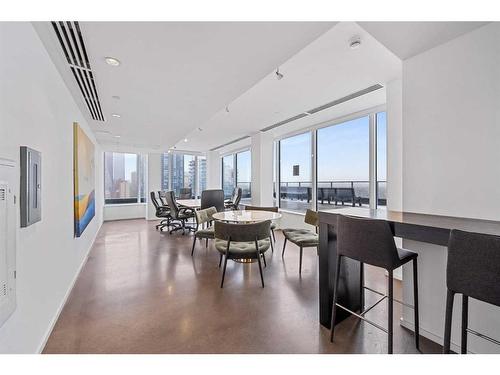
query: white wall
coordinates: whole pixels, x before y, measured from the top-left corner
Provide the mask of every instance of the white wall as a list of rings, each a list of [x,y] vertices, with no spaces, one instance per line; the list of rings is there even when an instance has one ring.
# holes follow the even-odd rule
[[[162,154],[156,153],[152,153],[148,155],[147,190],[146,188],[147,195],[147,203],[148,201],[146,219],[151,220],[157,219],[156,216],[156,210],[153,204],[150,199],[150,192],[153,191],[157,192],[161,190],[161,177],[162,173],[161,168],[161,158]]]
[[[134,203],[132,204],[119,204],[105,205],[103,217],[104,221],[108,221],[129,219],[133,219],[140,218],[144,219],[146,217],[147,207],[147,203]]]
[[[500,220],[500,169],[498,165],[500,158],[500,23],[492,23],[407,60],[403,64],[403,122],[404,126],[403,187],[403,205],[405,211],[496,220]]]
[[[398,79],[387,83],[386,89],[387,103],[386,109],[387,117],[387,192],[387,208],[391,210],[402,211],[403,207],[403,137],[402,114],[402,80]]]
[[[73,121],[78,122],[90,138],[95,141],[84,119],[30,23],[0,23],[0,156],[19,161],[19,146],[25,145],[42,152],[42,221],[26,228],[18,228],[17,273],[17,309],[7,322],[0,328],[0,353],[34,353],[41,350],[51,329],[94,240],[102,222],[103,190],[102,152],[96,146],[96,215],[80,238],[73,238]]]
[[[251,170],[252,168],[251,177],[252,183],[251,187],[252,191],[252,204],[259,206],[273,206],[273,138],[271,133],[255,133],[251,138]]]
[[[221,160],[220,153],[216,151],[208,151],[207,154],[207,189],[222,189]]]

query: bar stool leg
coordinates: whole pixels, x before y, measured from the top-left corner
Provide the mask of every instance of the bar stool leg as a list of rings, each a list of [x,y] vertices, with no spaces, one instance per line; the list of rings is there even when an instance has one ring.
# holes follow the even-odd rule
[[[393,271],[391,270],[389,271],[388,272],[388,354],[392,354],[393,352]]]
[[[365,303],[364,284],[364,263],[362,262],[360,262],[360,312],[363,312],[365,307]]]
[[[468,296],[464,295],[462,295],[462,317],[461,338],[461,354],[467,354],[467,339],[468,317]]]
[[[453,310],[454,292],[448,289],[447,292],[445,322],[444,340],[443,347],[443,354],[449,354],[450,352],[451,331],[452,315]]]
[[[415,343],[417,350],[420,351],[419,342],[419,320],[418,297],[418,280],[417,265],[417,261],[416,257],[413,261],[413,272],[414,294],[414,325]]]
[[[333,301],[332,306],[331,323],[330,342],[333,342],[335,323],[336,315],[336,311],[337,293],[340,274],[341,256],[337,256],[337,264],[336,271],[334,288],[333,293]]]

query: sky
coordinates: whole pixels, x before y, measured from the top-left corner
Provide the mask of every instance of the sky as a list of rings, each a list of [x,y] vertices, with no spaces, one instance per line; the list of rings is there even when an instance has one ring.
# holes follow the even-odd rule
[[[339,124],[319,129],[317,135],[317,151],[318,155],[317,164],[318,181],[369,181],[369,118],[367,116]],[[285,139],[281,140],[281,182],[288,182],[311,181],[312,177],[311,170],[311,133],[307,132]],[[377,147],[378,159],[377,164],[379,180],[386,180],[386,115],[384,111],[377,115],[378,130],[377,135]],[[293,176],[293,165],[299,165],[299,176]]]

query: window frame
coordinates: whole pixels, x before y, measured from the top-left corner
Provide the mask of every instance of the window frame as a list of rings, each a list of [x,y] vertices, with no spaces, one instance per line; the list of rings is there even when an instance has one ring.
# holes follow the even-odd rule
[[[147,154],[135,152],[117,151],[103,151],[103,188],[103,192],[104,206],[134,205],[143,205],[147,204],[148,198],[146,193],[147,175]],[[129,154],[136,155],[137,159],[136,163],[137,183],[137,197],[121,198],[106,198],[106,153],[117,154]],[[141,190],[140,176],[143,180],[143,189]],[[142,192],[145,197],[140,197]]]
[[[388,112],[385,104],[359,111],[318,123],[305,128],[299,129],[274,137],[273,142],[275,143],[277,152],[273,155],[276,171],[276,179],[275,188],[277,193],[276,202],[281,211],[297,214],[305,214],[304,212],[296,211],[290,211],[281,207],[281,201],[279,191],[281,184],[281,141],[291,137],[309,132],[311,133],[311,149],[312,153],[311,158],[312,190],[312,209],[318,211],[317,191],[318,185],[317,177],[318,157],[317,153],[318,135],[318,130],[337,125],[353,120],[364,117],[369,117],[369,208],[374,209],[378,207],[377,180],[377,114],[381,112]],[[386,138],[389,130],[386,126]]]
[[[234,176],[234,183],[235,187],[238,186],[238,166],[237,155],[244,152],[250,152],[250,200],[252,197],[251,189],[252,171],[252,151],[251,146],[245,146],[245,147],[234,150],[224,153],[220,155],[221,180],[221,187],[224,191],[224,157],[232,156],[233,160]]]

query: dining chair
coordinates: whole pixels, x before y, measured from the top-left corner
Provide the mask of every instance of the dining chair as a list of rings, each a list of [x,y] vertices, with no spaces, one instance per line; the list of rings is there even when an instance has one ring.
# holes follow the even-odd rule
[[[266,221],[248,224],[236,224],[219,221],[214,221],[215,237],[215,246],[220,254],[220,261],[224,256],[224,261],[223,272],[220,287],[223,288],[225,274],[228,260],[230,259],[237,262],[242,262],[256,260],[258,264],[262,286],[264,289],[264,280],[262,271],[261,256],[265,262],[265,252],[269,249],[270,245],[269,233],[270,231],[270,220]]]
[[[315,247],[318,253],[319,237],[317,233],[317,228],[319,224],[318,216],[317,212],[308,209],[304,218],[304,222],[311,225],[315,227],[315,231],[308,229],[289,229],[291,228],[283,229],[282,231],[285,237],[283,246],[282,257],[284,257],[285,249],[288,240],[298,246],[300,250],[299,261],[299,276],[301,273],[303,252],[303,248],[311,247]]]
[[[213,221],[212,215],[217,212],[216,207],[211,207],[195,211],[196,225],[196,229],[194,235],[191,256],[193,256],[196,242],[197,239],[206,239],[206,247],[208,247],[208,239],[215,239],[214,227],[209,224]],[[204,228],[204,224],[207,226]]]
[[[257,211],[278,212],[278,207],[264,206],[255,206],[245,205],[245,210]],[[274,251],[274,243],[276,242],[274,230],[277,227],[275,222],[271,221],[270,229],[271,231],[270,233],[272,237],[271,245],[271,249],[273,253]]]

